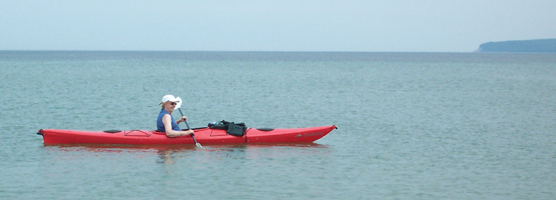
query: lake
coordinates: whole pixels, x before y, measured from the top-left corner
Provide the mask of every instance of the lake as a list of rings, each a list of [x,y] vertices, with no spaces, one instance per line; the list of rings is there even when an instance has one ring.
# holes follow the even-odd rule
[[[183,52],[67,51],[0,51],[0,118],[0,167],[0,199],[554,199],[556,192],[556,54],[310,52]],[[210,122],[224,120],[244,123],[250,127],[286,128],[337,125],[338,129],[312,144],[242,145],[204,145],[203,149],[190,145],[168,147],[96,145],[44,145],[41,137],[35,133],[40,129],[107,130],[155,129],[160,99],[168,93],[184,99],[182,107],[192,128],[205,126]]]

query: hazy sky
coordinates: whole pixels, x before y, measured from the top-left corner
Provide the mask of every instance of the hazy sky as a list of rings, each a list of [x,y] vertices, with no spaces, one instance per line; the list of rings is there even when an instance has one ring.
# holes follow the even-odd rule
[[[492,41],[556,38],[556,0],[342,0],[143,0],[0,0],[0,50],[150,50],[221,51],[359,51],[382,52],[468,52],[476,50],[481,43]]]

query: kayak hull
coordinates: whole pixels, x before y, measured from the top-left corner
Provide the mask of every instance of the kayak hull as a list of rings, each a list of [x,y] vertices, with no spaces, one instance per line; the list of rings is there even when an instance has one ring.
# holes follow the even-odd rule
[[[42,135],[44,144],[115,144],[138,145],[160,145],[183,144],[194,144],[193,138],[189,135],[170,138],[165,133],[149,130],[110,131],[85,131],[71,130],[49,129],[40,129],[37,134]],[[269,143],[311,143],[323,137],[337,127],[333,125],[327,126],[303,128],[275,129],[264,129],[248,128],[243,136],[238,136],[228,135],[225,130],[218,129],[204,128],[195,129],[194,137],[200,144],[235,144],[256,143],[260,144]]]

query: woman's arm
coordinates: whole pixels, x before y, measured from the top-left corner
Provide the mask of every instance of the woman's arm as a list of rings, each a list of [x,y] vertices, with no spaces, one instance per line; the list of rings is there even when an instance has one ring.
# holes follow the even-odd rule
[[[165,129],[165,132],[168,137],[175,137],[187,135],[193,133],[193,130],[183,131],[178,131],[172,130],[171,119],[170,115],[168,114],[167,114],[163,116],[162,121],[164,125]]]

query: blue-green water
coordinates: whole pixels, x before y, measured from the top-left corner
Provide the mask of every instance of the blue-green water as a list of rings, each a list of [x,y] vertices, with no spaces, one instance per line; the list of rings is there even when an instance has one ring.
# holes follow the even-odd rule
[[[556,62],[556,54],[402,53],[203,52],[64,52],[0,51],[0,199],[554,199],[556,195]],[[339,129],[311,145],[269,145],[207,146],[203,149],[188,146],[167,148],[114,146],[44,146],[41,136],[35,134],[38,129],[104,130],[109,129],[154,129],[161,96],[171,93],[185,100],[183,107],[192,127],[206,126],[208,122],[223,120],[243,122],[252,127],[306,127],[336,124]]]

